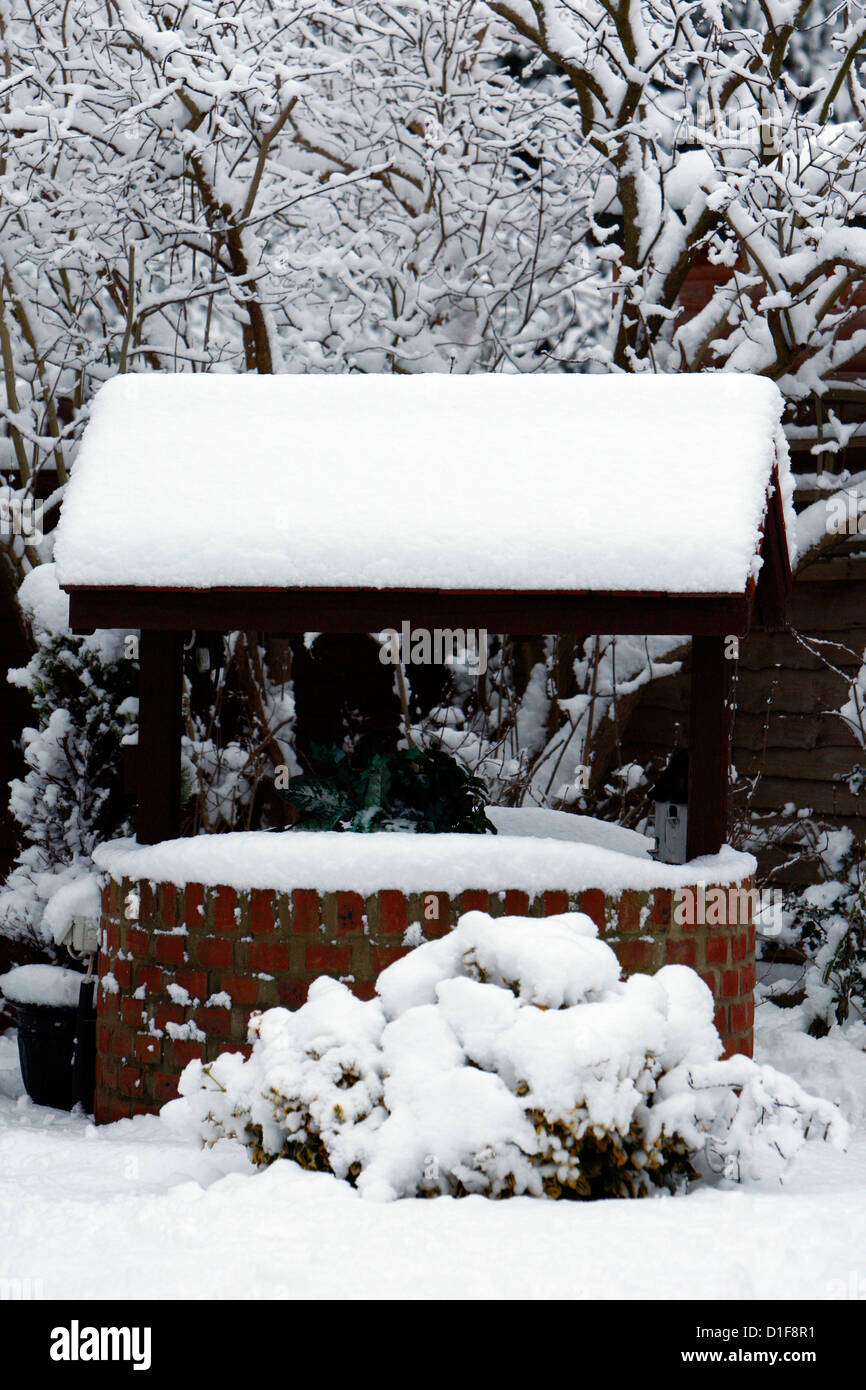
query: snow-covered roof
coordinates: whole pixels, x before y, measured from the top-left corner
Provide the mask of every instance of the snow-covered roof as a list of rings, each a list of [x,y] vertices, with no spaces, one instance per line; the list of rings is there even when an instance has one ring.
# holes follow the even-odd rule
[[[710,372],[696,376],[570,375],[133,375],[114,378],[98,392],[63,506],[55,551],[60,584],[74,586],[493,589],[742,594],[755,567],[768,483],[778,461],[789,524],[792,490],[780,420],[783,399],[766,378]]]

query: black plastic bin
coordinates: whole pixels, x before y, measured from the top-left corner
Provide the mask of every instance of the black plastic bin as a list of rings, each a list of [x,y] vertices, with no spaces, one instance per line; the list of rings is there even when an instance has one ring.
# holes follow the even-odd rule
[[[78,1007],[59,1007],[18,1002],[14,1004],[18,1026],[18,1047],[22,1077],[27,1093],[35,1103],[68,1111],[79,1101],[88,1113],[92,1113],[95,1083],[95,1035],[96,1019],[93,982],[82,983]]]

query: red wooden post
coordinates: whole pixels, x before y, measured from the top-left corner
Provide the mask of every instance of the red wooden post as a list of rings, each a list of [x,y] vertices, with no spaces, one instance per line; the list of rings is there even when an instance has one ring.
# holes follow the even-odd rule
[[[152,844],[179,836],[180,820],[182,709],[182,665],[183,633],[175,631],[145,630],[141,632],[139,651],[140,665],[139,690],[139,739],[137,765],[138,804],[137,821],[137,837],[140,844]]]
[[[728,796],[730,726],[729,692],[731,663],[725,656],[725,636],[697,636],[692,639],[687,842],[687,859],[717,853],[726,840]]]

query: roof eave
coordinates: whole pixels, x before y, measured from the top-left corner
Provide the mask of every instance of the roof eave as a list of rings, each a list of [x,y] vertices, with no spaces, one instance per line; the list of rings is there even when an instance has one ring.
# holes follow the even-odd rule
[[[98,628],[134,628],[170,631],[187,630],[356,633],[398,628],[406,621],[413,627],[450,629],[459,628],[526,634],[571,633],[580,635],[598,632],[645,635],[746,635],[752,624],[756,593],[689,593],[584,591],[304,588],[227,588],[92,587],[63,585],[70,598],[70,622],[74,632],[90,632]]]

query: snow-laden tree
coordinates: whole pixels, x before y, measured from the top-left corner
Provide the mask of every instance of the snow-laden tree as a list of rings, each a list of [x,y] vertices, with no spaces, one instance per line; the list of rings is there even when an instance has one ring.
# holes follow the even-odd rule
[[[586,188],[571,159],[568,111],[545,88],[518,82],[505,66],[501,32],[472,3],[322,4],[261,0],[175,5],[143,0],[87,0],[75,5],[5,0],[0,7],[0,319],[3,442],[0,466],[13,466],[25,490],[41,466],[53,463],[62,486],[94,387],[113,373],[135,370],[378,371],[534,369],[573,331],[588,270],[579,250],[585,233]],[[5,567],[19,578],[42,554],[25,543],[4,546]]]
[[[609,333],[587,356],[606,367],[632,371],[695,371],[713,365],[771,375],[793,400],[826,392],[829,377],[866,346],[866,331],[851,332],[851,295],[866,279],[866,231],[859,225],[866,210],[866,133],[862,119],[866,105],[859,70],[866,33],[866,14],[860,2],[835,6],[830,14],[811,0],[765,0],[747,7],[718,0],[583,0],[490,0],[489,9],[509,23],[519,41],[562,74],[575,97],[575,140],[594,186],[595,237],[611,268]],[[678,311],[678,300],[689,272],[704,259],[720,269],[707,307],[687,320]],[[844,94],[855,119],[841,125],[834,123],[839,94]]]

